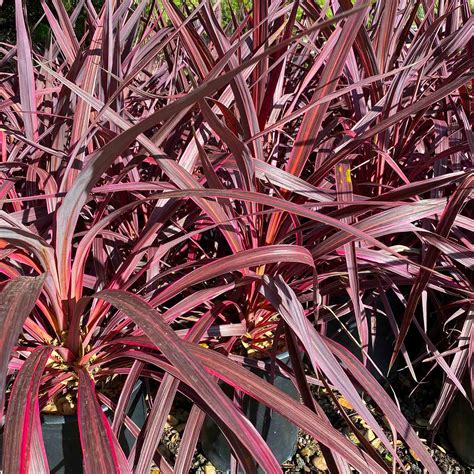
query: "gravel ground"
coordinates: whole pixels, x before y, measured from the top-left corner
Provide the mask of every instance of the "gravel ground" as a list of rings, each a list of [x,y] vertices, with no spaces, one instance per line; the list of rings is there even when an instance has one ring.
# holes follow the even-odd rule
[[[402,375],[397,375],[396,385],[402,409],[405,415],[426,445],[430,446],[430,434],[427,430],[428,420],[436,399],[436,394],[432,384],[422,385],[410,395],[412,388],[410,381]],[[282,465],[284,474],[303,473],[323,473],[328,472],[327,467],[318,444],[310,436],[300,433],[298,439],[296,454]],[[188,414],[188,408],[185,402],[178,402],[178,407],[173,409],[167,423],[160,447],[160,451],[165,458],[173,462],[178,451],[180,438],[183,431]],[[450,447],[442,428],[429,448],[435,460],[443,473],[474,473],[474,469],[467,467],[457,459]],[[325,411],[333,425],[355,442],[359,443],[353,434],[346,432],[344,421],[337,411],[336,406],[325,391],[319,389],[314,392],[316,398]],[[338,402],[350,411],[347,412],[356,426],[389,463],[392,457],[383,448],[380,442],[362,419],[350,410],[350,405],[341,397]],[[425,472],[413,453],[400,439],[397,443],[397,452],[409,473],[418,474]],[[218,474],[222,471],[217,471],[207,460],[198,446],[198,450],[194,457],[191,472],[197,474]],[[391,433],[383,418],[373,408],[367,400],[367,405],[381,425],[386,428],[386,434],[391,439]]]

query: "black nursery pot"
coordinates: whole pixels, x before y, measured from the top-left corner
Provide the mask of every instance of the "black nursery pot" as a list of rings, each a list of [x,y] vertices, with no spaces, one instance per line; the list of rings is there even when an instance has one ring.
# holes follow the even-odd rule
[[[80,441],[77,416],[75,415],[42,415],[41,420],[44,443],[51,474],[81,474],[84,472],[83,467],[83,459]],[[132,393],[127,414],[139,427],[143,427],[146,416],[145,391],[142,382],[138,382]],[[123,428],[119,436],[119,442],[126,455],[129,454],[133,446],[135,439],[127,429]],[[104,413],[111,422],[113,414],[110,410],[104,408]]]
[[[242,407],[247,418],[257,429],[277,459],[281,463],[292,457],[296,451],[298,436],[298,428],[281,415],[261,404],[251,397],[245,396]],[[230,461],[231,449],[226,439],[215,423],[208,416],[203,426],[200,439],[204,454],[219,471],[230,472]],[[298,391],[290,380],[277,374],[272,382],[274,386],[295,399],[299,399]],[[254,373],[270,382],[268,374],[258,369],[251,369]],[[288,364],[289,358],[286,354],[278,358]],[[259,468],[258,473],[263,472]]]
[[[447,418],[447,432],[449,440],[452,446],[460,459],[466,464],[474,469],[474,452],[473,448],[474,432],[474,411],[469,402],[459,393],[454,400],[449,410]]]
[[[60,415],[42,415],[41,420],[44,442],[51,473],[82,474],[83,470],[82,463],[82,455],[77,416],[73,415],[62,416]]]

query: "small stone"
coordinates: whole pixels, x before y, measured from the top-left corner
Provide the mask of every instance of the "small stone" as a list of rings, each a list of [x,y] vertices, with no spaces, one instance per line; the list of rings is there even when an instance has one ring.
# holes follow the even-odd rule
[[[65,415],[72,415],[76,413],[76,409],[75,405],[69,402],[65,402],[62,406],[62,413]]]
[[[58,410],[54,402],[52,401],[51,401],[42,409],[42,413],[49,414],[56,414]]]
[[[315,450],[310,447],[311,446],[307,446],[301,450],[300,451],[300,455],[306,458],[314,454]]]
[[[357,445],[361,444],[360,443],[359,439],[357,437],[353,432],[349,432],[347,435],[350,441]]]
[[[376,437],[374,433],[370,428],[368,431],[367,429],[366,435],[369,442],[371,442],[376,439]]]
[[[355,416],[354,419],[359,422],[362,427],[366,429],[369,429],[369,426],[365,420],[364,420],[359,416]]]
[[[436,445],[437,449],[439,449],[439,451],[440,451],[444,454],[446,454],[446,450],[441,446],[440,445]]]
[[[302,469],[306,464],[303,458],[298,454],[297,453],[295,457],[297,468]]]
[[[216,469],[213,465],[209,464],[208,464],[204,466],[204,473],[207,474],[216,474]]]
[[[315,456],[312,460],[312,465],[316,468],[322,471],[327,471],[328,469],[326,462],[323,456],[321,455],[319,456]]]
[[[372,441],[371,442],[372,446],[377,450],[379,449],[382,443],[380,439],[378,438],[376,438]]]

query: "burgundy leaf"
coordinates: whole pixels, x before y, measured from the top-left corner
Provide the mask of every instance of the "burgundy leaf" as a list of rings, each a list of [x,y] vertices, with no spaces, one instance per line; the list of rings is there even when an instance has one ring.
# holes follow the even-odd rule
[[[39,445],[41,438],[38,434],[39,419],[38,394],[44,368],[52,350],[49,346],[42,346],[33,351],[21,368],[15,380],[10,397],[5,423],[5,430],[3,444],[3,471],[7,474],[29,474],[31,461],[34,466],[38,466],[40,461],[36,458],[38,451],[44,454],[44,450]],[[35,449],[30,449],[33,442]],[[47,464],[43,456],[43,463]]]
[[[42,289],[46,277],[46,273],[38,277],[18,277],[8,282],[1,292],[0,307],[0,326],[2,329],[0,332],[0,415],[3,415],[6,378],[8,365],[12,350],[17,341],[24,323],[33,309]]]
[[[82,450],[84,458],[84,465],[86,474],[102,472],[126,473],[130,472],[126,458],[120,447],[117,439],[113,433],[100,404],[98,402],[93,381],[86,369],[82,368],[79,371],[78,408],[78,416],[79,428]]]
[[[424,268],[420,268],[418,275],[411,289],[410,294],[400,328],[400,332],[397,338],[391,360],[392,365],[399,351],[407,333],[420,297],[426,286],[431,276],[429,269],[433,268],[441,252],[438,248],[431,246],[425,255],[422,262]],[[447,237],[454,223],[455,218],[461,210],[472,191],[472,187],[474,182],[474,174],[471,174],[461,183],[449,201],[440,218],[436,231],[442,237]]]
[[[23,111],[23,118],[26,134],[30,140],[35,141],[38,135],[38,126],[36,102],[36,90],[31,48],[29,34],[25,20],[23,8],[22,0],[15,0],[16,33],[17,37],[18,73],[20,92],[20,98]]]
[[[401,462],[386,435],[364,403],[356,389],[327,346],[323,339],[305,316],[304,311],[294,292],[280,277],[274,281],[265,275],[263,281],[261,292],[272,304],[292,330],[300,341],[308,355],[315,370],[321,370],[330,381],[362,417],[368,422],[373,430],[385,445],[387,450],[392,453],[397,462]]]
[[[220,420],[233,430],[238,439],[250,450],[255,459],[266,472],[279,472],[279,466],[272,453],[252,426],[235,407],[229,399],[203,369],[202,365],[189,355],[187,351],[183,349],[182,342],[150,306],[145,302],[136,296],[119,290],[106,290],[96,295],[112,304],[133,319],[155,344],[166,354],[170,361],[183,375],[187,384],[197,391],[203,399],[213,410]]]

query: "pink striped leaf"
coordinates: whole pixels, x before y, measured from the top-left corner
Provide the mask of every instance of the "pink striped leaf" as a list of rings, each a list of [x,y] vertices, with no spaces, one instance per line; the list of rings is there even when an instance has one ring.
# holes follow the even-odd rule
[[[289,326],[303,345],[315,370],[321,370],[329,380],[354,408],[370,425],[376,435],[384,444],[386,448],[401,465],[401,461],[383,430],[362,400],[356,389],[318,332],[305,316],[304,311],[294,292],[283,280],[279,275],[275,280],[263,275],[261,293],[267,298]]]
[[[46,277],[46,273],[38,277],[17,277],[6,284],[0,294],[0,325],[1,329],[0,334],[0,419],[3,411],[6,377],[8,366],[8,362],[12,354],[12,350],[17,341],[24,323],[33,309],[42,289]]]
[[[37,445],[41,442],[38,433],[39,416],[38,401],[38,394],[44,369],[53,348],[49,346],[41,346],[33,351],[21,368],[15,380],[10,397],[5,423],[5,430],[3,444],[3,473],[8,474],[29,474],[31,460],[33,460],[33,465],[37,466],[41,463],[37,458],[38,453],[45,452]],[[43,456],[43,465],[47,464]],[[33,442],[35,449],[30,449]]]
[[[117,439],[113,433],[109,423],[97,398],[93,381],[85,368],[80,368],[79,373],[78,406],[78,420],[81,443],[84,459],[84,467],[87,474],[102,473],[113,473],[122,474],[131,473],[126,457],[120,447]]]
[[[267,473],[278,473],[281,469],[274,456],[255,429],[236,408],[230,400],[206,372],[200,362],[196,361],[183,346],[183,342],[161,318],[157,312],[138,296],[118,290],[105,290],[95,295],[114,306],[130,317],[160,349],[168,357],[170,361],[180,372],[186,383],[200,394],[205,403],[210,407],[218,418],[234,432],[238,440],[246,446],[252,454],[254,458]]]

